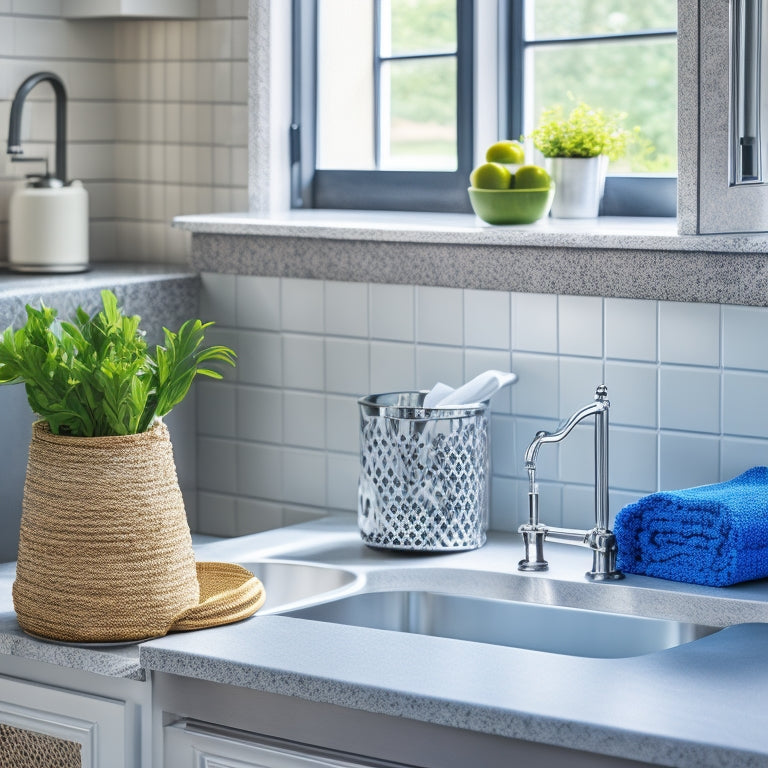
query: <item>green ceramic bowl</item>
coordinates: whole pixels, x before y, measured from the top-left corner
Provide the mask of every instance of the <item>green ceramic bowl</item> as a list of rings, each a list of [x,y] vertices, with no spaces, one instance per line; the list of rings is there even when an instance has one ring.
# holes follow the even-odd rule
[[[487,223],[496,225],[529,224],[534,222],[548,214],[555,194],[555,185],[553,181],[548,189],[524,189],[490,190],[469,187],[468,191],[472,207],[477,216]]]

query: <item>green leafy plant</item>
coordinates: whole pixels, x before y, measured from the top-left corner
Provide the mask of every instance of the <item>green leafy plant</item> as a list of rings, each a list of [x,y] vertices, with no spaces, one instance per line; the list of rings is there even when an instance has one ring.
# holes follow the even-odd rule
[[[103,309],[90,316],[79,307],[74,322],[57,322],[57,311],[42,304],[39,310],[27,304],[27,322],[19,330],[6,329],[0,343],[0,384],[24,382],[31,410],[47,421],[54,435],[93,436],[136,434],[147,430],[156,418],[164,416],[183,400],[197,374],[220,379],[221,373],[205,365],[213,360],[234,366],[235,352],[224,346],[202,346],[206,329],[213,324],[189,319],[176,333],[164,328],[165,344],[151,351],[139,327],[140,317],[124,315],[113,292],[101,291]]]
[[[595,109],[584,103],[579,103],[566,115],[562,105],[557,105],[543,111],[540,124],[529,134],[535,146],[546,157],[592,157],[605,154],[612,160],[616,160],[626,152],[628,144],[635,137],[639,130],[629,131],[622,126],[627,114],[619,112],[607,112],[602,109]]]

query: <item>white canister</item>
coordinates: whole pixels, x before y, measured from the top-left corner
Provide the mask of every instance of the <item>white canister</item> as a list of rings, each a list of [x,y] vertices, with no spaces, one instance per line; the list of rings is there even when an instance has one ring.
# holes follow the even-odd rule
[[[79,180],[74,180],[67,185],[51,186],[32,184],[17,189],[11,197],[9,211],[9,268],[15,271],[26,272],[53,272],[60,273],[84,271],[88,268],[89,252],[88,226],[89,220],[87,192]]]

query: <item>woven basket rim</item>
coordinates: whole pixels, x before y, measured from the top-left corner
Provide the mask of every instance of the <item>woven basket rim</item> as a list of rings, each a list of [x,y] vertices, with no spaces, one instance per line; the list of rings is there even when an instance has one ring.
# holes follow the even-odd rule
[[[77,446],[112,445],[118,443],[122,445],[133,442],[139,443],[154,439],[168,429],[162,420],[158,417],[146,431],[124,435],[86,436],[59,435],[53,433],[47,420],[42,419],[34,421],[32,427],[36,438],[51,443],[73,447]]]

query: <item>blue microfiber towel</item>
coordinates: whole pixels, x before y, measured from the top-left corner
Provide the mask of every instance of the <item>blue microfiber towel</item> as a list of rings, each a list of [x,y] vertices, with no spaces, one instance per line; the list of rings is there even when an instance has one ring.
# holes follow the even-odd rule
[[[724,586],[768,576],[768,467],[757,466],[726,482],[682,490],[653,493],[622,509],[616,516],[614,530],[618,547],[618,567],[626,572],[663,578],[670,580],[712,586]]]

